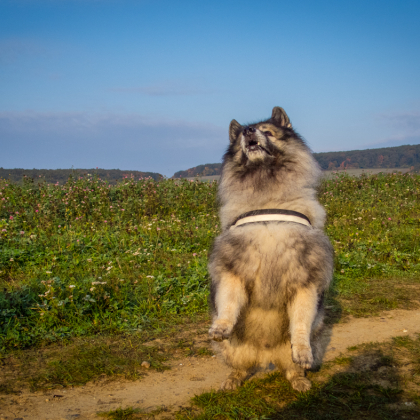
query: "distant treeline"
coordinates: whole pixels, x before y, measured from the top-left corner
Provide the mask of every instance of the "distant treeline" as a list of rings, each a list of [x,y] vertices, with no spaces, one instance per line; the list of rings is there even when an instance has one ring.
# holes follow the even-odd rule
[[[406,145],[402,146],[375,149],[357,150],[342,152],[337,152],[315,153],[314,155],[323,170],[345,169],[392,168],[404,168],[413,167],[418,168],[420,165],[420,145]]]
[[[221,171],[221,163],[217,163],[213,164],[209,164],[201,165],[191,168],[184,171],[179,171],[174,174],[172,178],[182,178],[199,176],[220,175]]]
[[[395,147],[337,152],[314,153],[314,157],[318,162],[323,170],[354,169],[393,168],[406,168],[413,167],[418,171],[420,168],[420,145],[406,145]],[[199,176],[221,175],[221,163],[207,164],[188,169],[184,171],[179,171],[174,174],[172,178],[179,178]]]
[[[25,176],[37,182],[47,181],[47,183],[56,183],[63,184],[67,182],[70,176],[77,179],[81,176],[85,176],[88,174],[96,176],[102,180],[107,181],[111,184],[115,184],[117,181],[127,177],[129,178],[133,177],[136,179],[150,177],[156,180],[160,179],[162,175],[153,172],[127,171],[116,169],[106,170],[108,169],[22,169],[18,168],[14,169],[8,169],[0,168],[0,178],[7,179],[16,183],[22,183]]]

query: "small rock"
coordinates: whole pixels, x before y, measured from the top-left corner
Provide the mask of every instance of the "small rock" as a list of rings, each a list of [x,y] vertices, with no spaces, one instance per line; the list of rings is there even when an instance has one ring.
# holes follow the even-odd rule
[[[44,400],[47,402],[50,400],[48,399]]]
[[[141,367],[143,367],[147,369],[150,368],[151,365],[150,362],[146,361],[144,361],[141,363]]]

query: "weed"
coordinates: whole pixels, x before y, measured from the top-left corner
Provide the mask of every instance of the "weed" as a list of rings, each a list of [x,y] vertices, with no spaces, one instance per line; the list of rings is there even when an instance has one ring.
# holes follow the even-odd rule
[[[110,420],[130,420],[141,417],[142,412],[138,409],[134,409],[131,407],[129,407],[124,409],[120,408],[107,412],[103,412],[97,413],[98,416],[107,418]]]
[[[336,357],[335,363],[339,365],[349,365],[352,360],[352,358],[350,357],[338,357],[337,359]]]
[[[131,380],[140,379],[150,371],[162,371],[169,368],[167,363],[169,359],[179,356],[206,357],[211,356],[212,352],[206,347],[208,343],[202,341],[202,331],[194,328],[200,320],[196,319],[192,321],[184,319],[182,323],[168,326],[162,325],[164,333],[151,332],[138,335],[101,336],[86,338],[77,338],[28,349],[10,351],[0,359],[2,374],[0,378],[0,393],[8,394],[18,392],[17,390],[28,387],[32,391],[60,388],[85,384],[90,381],[98,381],[105,382],[121,378]],[[143,361],[147,361],[151,363],[149,370],[141,366]],[[156,338],[163,337],[165,341]]]
[[[420,379],[410,371],[409,378],[405,377],[404,367],[409,360],[418,369],[420,365],[418,354],[420,346],[420,338],[415,340],[405,336],[404,346],[410,349],[403,354],[397,353],[398,347],[395,340],[387,343],[358,346],[353,350],[351,358],[345,355],[322,367],[321,371],[308,374],[314,385],[309,392],[299,393],[293,390],[285,378],[279,373],[272,373],[264,378],[247,382],[235,391],[209,392],[194,397],[190,406],[178,412],[176,417],[180,420],[241,419],[309,419],[314,420],[337,419],[368,419],[387,420],[404,418],[413,420],[419,418],[420,410],[418,403],[418,393],[412,392],[413,387],[418,391],[420,387]],[[393,367],[400,364],[401,368]]]
[[[213,352],[209,349],[205,347],[203,348],[199,348],[201,349],[197,350],[197,355],[204,356],[212,356],[213,354]]]
[[[136,181],[129,179],[113,187],[95,178],[71,180],[64,186],[26,183],[22,186],[0,181],[0,306],[0,349],[23,348],[44,342],[53,342],[70,337],[98,334],[140,333],[151,328],[159,328],[160,320],[206,312],[208,290],[207,253],[213,237],[219,232],[215,208],[216,184],[173,180],[154,181],[150,179]]]
[[[218,183],[167,179],[125,179],[113,187],[94,176],[70,179],[65,185],[34,184],[28,178],[21,186],[0,179],[0,348],[3,352],[85,336],[129,334],[146,335],[148,331],[162,332],[180,318],[206,314],[208,293],[207,252],[219,230],[215,197]],[[419,268],[420,218],[420,175],[395,173],[356,177],[338,174],[323,182],[319,195],[328,212],[327,232],[335,248],[335,268],[334,281],[326,301],[329,322],[334,322],[346,315],[365,316],[391,309],[416,307],[420,298]]]

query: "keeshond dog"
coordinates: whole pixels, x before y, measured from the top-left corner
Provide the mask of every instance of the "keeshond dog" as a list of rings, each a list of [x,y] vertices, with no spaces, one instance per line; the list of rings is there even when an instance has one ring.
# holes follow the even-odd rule
[[[212,324],[209,333],[216,352],[233,371],[221,385],[221,389],[234,389],[259,368],[273,364],[283,371],[295,390],[307,391],[312,384],[305,376],[305,370],[319,366],[325,351],[325,340],[323,332],[323,298],[332,278],[333,264],[333,249],[323,230],[326,214],[315,194],[321,171],[305,141],[295,132],[285,111],[279,107],[275,107],[269,120],[243,126],[233,119],[229,128],[230,144],[224,156],[218,194],[222,232],[215,240],[209,261],[209,270],[211,277],[211,295]]]

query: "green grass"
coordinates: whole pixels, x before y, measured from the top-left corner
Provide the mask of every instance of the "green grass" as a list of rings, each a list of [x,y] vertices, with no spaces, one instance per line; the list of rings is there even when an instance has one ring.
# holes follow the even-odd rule
[[[206,268],[207,250],[218,231],[214,197],[216,184],[181,181],[126,180],[115,188],[94,178],[71,181],[64,186],[27,184],[22,187],[0,181],[0,288],[0,349],[24,348],[42,342],[52,342],[70,337],[98,334],[140,333],[158,324],[157,319],[205,312],[207,304],[208,280]]]
[[[247,382],[235,391],[211,392],[202,394],[193,398],[190,407],[179,411],[175,416],[180,420],[265,419],[309,419],[313,420],[338,419],[375,419],[379,420],[404,419],[418,419],[420,414],[420,338],[414,339],[407,337],[399,337],[390,342],[380,344],[376,343],[353,348],[350,354],[340,357],[324,366],[319,372],[310,373],[309,377],[313,382],[313,388],[307,393],[299,393],[293,390],[281,374],[273,373],[262,379]]]
[[[138,417],[143,415],[139,409],[134,409],[131,407],[130,407],[123,409],[121,408],[107,412],[99,413],[98,414],[99,417],[103,417],[112,420],[130,420],[134,418],[140,418]]]
[[[234,391],[214,391],[195,396],[188,407],[166,413],[164,418],[175,418],[179,420],[240,420],[257,419],[290,420],[294,419],[313,420],[357,420],[362,419],[371,420],[418,419],[420,415],[420,336],[415,339],[407,337],[397,337],[385,343],[370,343],[353,347],[345,354],[326,364],[317,372],[310,372],[308,375],[314,386],[307,393],[299,393],[293,390],[287,380],[278,372],[271,373],[262,378],[249,381]],[[128,407],[101,414],[115,420],[122,418],[133,419],[146,418],[153,419],[162,410],[146,413],[140,408]],[[124,414],[128,417],[117,417]]]
[[[166,359],[156,347],[146,347],[139,344],[139,340],[134,339],[128,340],[83,340],[79,339],[71,346],[53,346],[47,350],[28,352],[18,352],[4,360],[3,379],[0,383],[1,388],[4,393],[14,393],[24,386],[29,386],[31,391],[60,388],[71,386],[83,385],[94,379],[105,379],[110,376],[128,379],[140,379],[148,370],[140,366],[143,361],[151,361],[151,369],[161,370],[165,369],[164,363]]]
[[[197,336],[201,337],[207,332],[207,328],[197,328],[200,322],[203,323],[204,317],[192,319],[184,319],[179,324],[161,325],[164,332],[151,331],[146,335],[127,334],[123,335],[86,337],[62,341],[52,344],[0,354],[0,368],[2,372],[0,379],[0,393],[11,394],[18,394],[22,388],[29,388],[32,392],[41,390],[65,388],[71,386],[80,386],[94,380],[104,382],[120,378],[131,380],[141,379],[144,375],[152,371],[162,371],[169,368],[167,361],[174,357],[188,357],[205,358],[213,355],[210,349],[203,345],[202,340],[197,343]],[[150,362],[150,368],[142,367],[142,362]]]
[[[93,176],[71,180],[66,185],[36,184],[27,179],[21,186],[0,179],[0,349],[3,361],[26,349],[36,349],[53,344],[68,346],[80,339],[95,337],[99,344],[106,339],[138,337],[139,345],[153,336],[162,335],[186,319],[206,321],[209,280],[206,267],[208,250],[219,231],[216,200],[217,183],[181,180],[126,179],[113,187]],[[335,322],[347,315],[368,316],[389,309],[418,307],[420,299],[420,199],[420,176],[415,174],[378,174],[357,178],[339,174],[324,181],[318,194],[328,213],[326,231],[335,247],[335,266],[334,281],[327,297],[328,321]],[[108,372],[105,366],[90,377]],[[70,383],[62,372],[59,382]]]

